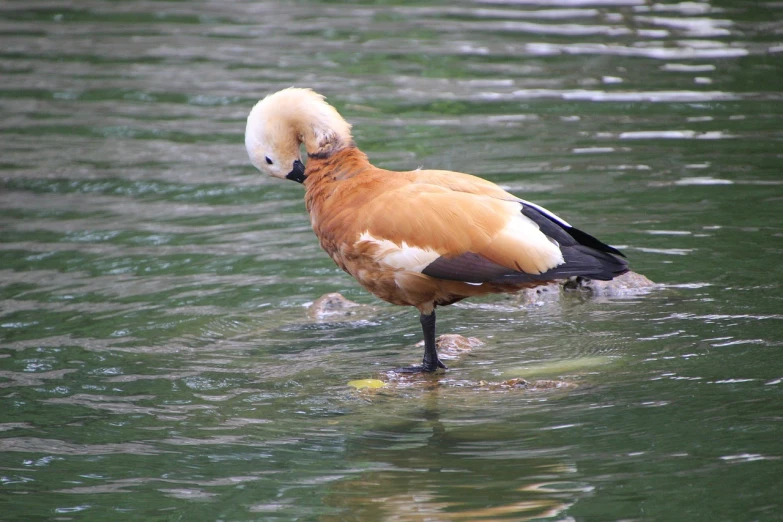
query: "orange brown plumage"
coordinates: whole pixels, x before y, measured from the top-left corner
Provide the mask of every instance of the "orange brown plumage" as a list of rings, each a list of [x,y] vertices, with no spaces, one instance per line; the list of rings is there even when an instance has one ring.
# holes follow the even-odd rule
[[[423,365],[412,370],[432,371],[442,366],[434,347],[435,306],[449,305],[467,297],[500,292],[510,292],[564,278],[579,276],[608,280],[627,271],[627,263],[620,252],[573,227],[545,209],[514,196],[489,181],[462,173],[432,170],[397,172],[376,168],[354,144],[348,124],[319,95],[309,90],[290,88],[271,95],[255,106],[248,119],[245,142],[253,164],[271,175],[303,182],[312,227],[322,247],[337,264],[377,297],[394,304],[418,307],[425,336],[425,354]],[[305,168],[299,157],[300,144],[304,144],[309,157]]]

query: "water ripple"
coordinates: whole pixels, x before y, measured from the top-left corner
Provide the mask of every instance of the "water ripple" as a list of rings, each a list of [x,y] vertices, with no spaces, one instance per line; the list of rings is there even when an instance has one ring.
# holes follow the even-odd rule
[[[4,516],[27,519],[78,516],[135,520],[197,510],[203,518],[366,519],[634,518],[624,498],[645,498],[646,517],[677,520],[699,491],[717,500],[699,504],[706,519],[739,519],[781,511],[775,465],[782,369],[773,350],[781,346],[779,285],[780,85],[778,4],[649,1],[641,0],[489,0],[430,3],[235,2],[103,3],[85,0],[76,7],[32,0],[5,5],[0,13],[0,158],[0,422]],[[353,126],[357,144],[382,168],[442,168],[476,173],[539,203],[625,250],[634,269],[661,283],[656,292],[627,299],[561,292],[530,304],[506,295],[471,301],[439,311],[438,332],[477,336],[486,344],[451,362],[448,374],[399,381],[373,393],[355,392],[347,381],[384,377],[384,371],[421,358],[416,313],[374,301],[326,257],[311,233],[300,186],[264,177],[248,164],[242,137],[248,108],[261,96],[292,84],[323,92]],[[304,305],[331,291],[373,307],[355,321],[308,318]],[[485,384],[533,376],[566,383],[555,393]]]
[[[75,444],[56,439],[46,439],[34,437],[12,437],[0,439],[0,450],[13,452],[38,453],[60,455],[107,455],[118,454],[141,455],[157,455],[164,452],[148,444],[142,443],[87,444]]]

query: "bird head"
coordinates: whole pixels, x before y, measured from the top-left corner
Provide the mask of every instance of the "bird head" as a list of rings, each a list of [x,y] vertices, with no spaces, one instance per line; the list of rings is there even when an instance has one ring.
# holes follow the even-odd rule
[[[309,89],[295,88],[291,87],[277,92],[266,97],[255,105],[248,116],[245,137],[245,144],[252,164],[259,170],[277,178],[293,180],[302,183],[305,179],[305,168],[302,162],[301,147],[303,143],[309,155],[327,156],[342,147],[352,143],[349,124],[339,115],[335,109],[325,102],[323,96]]]
[[[300,183],[304,181],[304,165],[301,160],[300,146],[302,141],[295,127],[285,113],[285,104],[288,101],[273,94],[258,102],[251,111],[247,119],[245,138],[246,149],[253,165],[259,170],[273,177],[284,179],[291,179]]]

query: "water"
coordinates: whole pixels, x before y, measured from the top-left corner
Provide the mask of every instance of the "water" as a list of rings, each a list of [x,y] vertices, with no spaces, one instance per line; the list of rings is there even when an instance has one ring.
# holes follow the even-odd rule
[[[6,1],[0,12],[0,520],[20,520],[781,520],[783,341],[781,290],[783,235],[781,4],[772,2],[519,1],[437,2],[102,2],[87,0],[74,4]],[[292,84],[323,92],[353,125],[358,144],[378,166],[395,169],[449,168],[478,174],[546,207],[627,252],[634,269],[663,286],[648,294],[623,299],[574,296],[530,306],[504,296],[466,302],[439,311],[439,331],[474,336],[486,342],[442,375],[392,385],[377,392],[357,392],[346,384],[419,359],[417,312],[379,303],[331,263],[310,232],[299,185],[265,178],[251,168],[243,146],[244,118],[257,98]],[[310,318],[305,305],[330,291],[369,306],[355,317],[321,321]],[[496,385],[517,377],[558,379],[574,388],[534,391]]]

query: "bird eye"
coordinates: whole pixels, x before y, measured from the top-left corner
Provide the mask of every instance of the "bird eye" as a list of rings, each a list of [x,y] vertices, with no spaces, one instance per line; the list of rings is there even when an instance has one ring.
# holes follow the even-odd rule
[[[271,159],[267,156],[265,156],[265,160],[267,164],[272,165],[273,163],[272,159]]]

